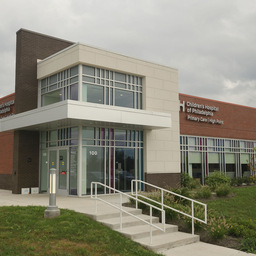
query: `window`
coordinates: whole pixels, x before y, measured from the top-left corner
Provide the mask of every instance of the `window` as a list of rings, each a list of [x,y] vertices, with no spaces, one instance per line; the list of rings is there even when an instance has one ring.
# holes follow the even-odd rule
[[[65,70],[46,78],[42,79],[39,84],[41,86],[40,91],[41,89],[41,106],[45,106],[65,100],[69,99],[78,101],[78,66],[76,66],[69,69]]]
[[[142,78],[140,77],[126,74],[93,67],[89,66],[83,65],[82,70],[82,79],[83,83],[82,90],[83,95],[82,98],[83,101],[101,104],[112,105],[122,107],[133,108],[138,109],[142,109]]]

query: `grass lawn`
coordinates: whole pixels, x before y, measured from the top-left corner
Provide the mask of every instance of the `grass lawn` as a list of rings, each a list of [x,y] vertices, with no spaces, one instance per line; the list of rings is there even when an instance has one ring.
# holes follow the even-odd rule
[[[216,216],[216,220],[219,217],[224,216],[226,220],[228,225],[225,237],[221,239],[213,239],[206,230],[196,230],[195,234],[196,233],[200,235],[201,241],[236,249],[240,249],[244,241],[249,238],[253,240],[251,245],[243,247],[243,250],[255,253],[256,245],[256,186],[247,186],[245,187],[242,186],[238,187],[233,187],[231,190],[231,194],[225,197],[219,197],[213,196],[209,199],[199,200],[207,204],[208,209],[208,213],[212,212]],[[186,227],[182,227],[182,223],[178,222],[184,231],[191,232]]]
[[[248,221],[253,220],[256,224],[256,186],[249,186],[247,187],[236,187],[232,188],[231,193],[234,193],[235,196],[230,198],[229,197],[221,199],[211,200],[207,201],[208,209],[212,209],[216,211],[221,215],[225,216],[228,219],[230,219],[234,221],[237,220],[243,220]]]
[[[44,219],[44,213],[45,207],[34,206],[22,207],[10,206],[12,207],[0,207],[0,255],[16,256],[41,255],[94,255],[92,256],[102,255],[160,255],[155,253],[148,251],[136,243],[124,237],[117,232],[110,229],[82,214],[69,210],[61,209],[61,215],[53,219]]]

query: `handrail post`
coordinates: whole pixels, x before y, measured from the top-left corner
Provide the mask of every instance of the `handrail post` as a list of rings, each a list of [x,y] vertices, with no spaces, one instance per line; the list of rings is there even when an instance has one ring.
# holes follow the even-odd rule
[[[120,192],[120,231],[122,231],[122,195]]]
[[[152,244],[152,206],[150,206],[150,244]]]
[[[205,222],[207,225],[207,204],[205,204]]]
[[[138,184],[137,179],[136,182],[135,186],[136,194],[136,209],[138,209],[138,203],[137,199],[138,195],[137,197]]]
[[[163,196],[163,189],[161,189],[161,198],[162,210],[163,210],[164,199]]]
[[[194,201],[192,201],[192,235],[194,235]]]
[[[95,214],[97,214],[97,183],[95,183]]]
[[[162,211],[162,219],[163,229],[165,233],[165,211]]]

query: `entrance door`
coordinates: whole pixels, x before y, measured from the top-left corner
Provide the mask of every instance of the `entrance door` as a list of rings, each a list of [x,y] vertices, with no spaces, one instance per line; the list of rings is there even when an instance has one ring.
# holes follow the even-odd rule
[[[64,196],[68,195],[68,190],[69,190],[68,186],[69,182],[69,175],[68,168],[69,164],[68,159],[68,149],[57,149],[55,150],[50,150],[49,153],[49,169],[52,168],[58,169],[57,170],[57,194],[60,195],[64,195]]]

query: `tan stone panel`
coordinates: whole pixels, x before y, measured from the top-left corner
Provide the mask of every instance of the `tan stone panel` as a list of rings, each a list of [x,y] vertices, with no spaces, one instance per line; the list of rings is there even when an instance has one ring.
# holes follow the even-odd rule
[[[170,161],[172,159],[172,155],[170,151],[166,151],[162,150],[163,151],[156,151],[156,161],[161,161],[165,162],[166,161]]]
[[[156,138],[157,140],[161,140],[165,141],[167,140],[169,140],[167,141],[172,140],[172,130],[170,129],[160,129],[162,130],[157,130],[156,133]]]
[[[158,162],[148,161],[148,165],[147,170],[148,173],[161,173],[165,172],[165,169],[164,162]]]
[[[164,150],[164,141],[150,140],[147,141],[146,149],[149,150],[157,150],[155,151],[160,150]]]
[[[130,62],[132,61],[124,60],[117,59],[117,63],[116,68],[121,71],[127,73],[132,73],[136,74],[137,70],[137,68],[136,63]]]
[[[146,111],[148,108],[152,108],[156,110],[154,111],[158,110],[160,110],[164,109],[164,104],[162,100],[158,99],[151,98],[147,98],[146,101]]]
[[[169,71],[165,71],[161,69],[155,69],[155,76],[156,78],[164,80],[171,81],[172,77],[172,73]]]
[[[172,93],[168,91],[159,89],[155,89],[155,98],[164,100],[168,100],[171,101]]]

